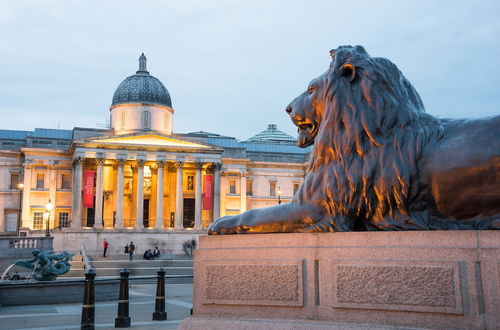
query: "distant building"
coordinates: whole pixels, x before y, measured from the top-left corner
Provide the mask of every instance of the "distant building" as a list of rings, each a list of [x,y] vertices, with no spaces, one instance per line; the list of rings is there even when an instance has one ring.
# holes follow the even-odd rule
[[[110,129],[78,128],[71,130],[37,128],[33,131],[0,130],[0,234],[15,235],[19,233],[29,236],[44,235],[47,225],[55,239],[55,246],[74,250],[82,242],[98,247],[99,235],[110,235],[116,238],[116,243],[145,235],[159,239],[166,233],[201,233],[217,217],[241,213],[248,209],[276,205],[278,201],[289,202],[303,179],[309,150],[296,147],[294,138],[278,130],[275,124],[242,143],[234,138],[206,132],[195,132],[184,134],[173,133],[173,108],[169,93],[161,81],[149,74],[144,53],[139,59],[139,70],[121,83],[115,91],[110,109]],[[49,200],[53,207],[47,210]]]

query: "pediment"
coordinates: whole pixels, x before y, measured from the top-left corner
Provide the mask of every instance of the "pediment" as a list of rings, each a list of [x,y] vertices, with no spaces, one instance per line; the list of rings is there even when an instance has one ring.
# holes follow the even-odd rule
[[[168,136],[149,134],[139,135],[119,136],[88,139],[83,142],[86,144],[115,145],[130,146],[135,146],[175,148],[209,149],[211,148],[210,146],[194,142]]]

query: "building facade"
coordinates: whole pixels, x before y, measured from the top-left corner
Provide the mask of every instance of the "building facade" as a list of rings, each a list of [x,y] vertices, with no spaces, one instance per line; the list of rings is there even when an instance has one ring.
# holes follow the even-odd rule
[[[296,148],[294,138],[280,131],[273,125],[246,141],[207,132],[173,133],[173,119],[174,111],[169,93],[162,82],[148,73],[146,58],[143,53],[139,59],[139,70],[121,83],[115,91],[110,109],[110,125],[109,129],[79,128],[68,130],[36,128],[32,131],[0,130],[0,234],[6,235],[38,236],[48,234],[55,236],[55,246],[75,250],[78,243],[86,242],[96,246],[101,237],[121,234],[120,240],[157,236],[159,241],[164,233],[199,234],[214,220],[222,216],[236,214],[253,208],[264,207],[290,201],[304,178],[309,149]]]

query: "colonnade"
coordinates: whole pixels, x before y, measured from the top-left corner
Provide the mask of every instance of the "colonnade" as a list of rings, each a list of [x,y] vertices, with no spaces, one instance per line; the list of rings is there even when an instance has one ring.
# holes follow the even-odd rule
[[[176,172],[175,207],[175,229],[183,229],[183,169],[186,163],[182,161],[167,161],[163,160],[149,161],[142,159],[132,160],[118,159],[112,161],[117,168],[116,189],[113,193],[115,200],[115,214],[114,229],[121,229],[125,227],[124,220],[124,165],[130,164],[137,168],[136,182],[134,182],[136,196],[135,201],[135,230],[144,229],[143,219],[144,183],[144,166],[148,163],[154,163],[157,173],[156,191],[151,193],[156,193],[156,214],[155,225],[149,228],[164,229],[163,213],[164,181],[165,175],[164,171],[166,167],[174,167]],[[211,165],[213,172],[213,219],[217,219],[220,215],[220,172],[222,165],[218,163],[195,162],[195,229],[201,228],[202,202],[202,170],[205,164]],[[84,159],[79,157],[74,159],[72,212],[71,229],[78,230],[82,228],[82,186]],[[103,158],[95,158],[96,166],[95,194],[96,195],[94,229],[101,229],[103,221],[103,166],[111,161]]]

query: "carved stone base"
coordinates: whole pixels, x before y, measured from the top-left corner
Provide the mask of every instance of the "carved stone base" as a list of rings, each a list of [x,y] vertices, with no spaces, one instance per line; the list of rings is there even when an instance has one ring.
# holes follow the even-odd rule
[[[438,328],[496,329],[500,320],[500,231],[435,231],[431,232],[376,232],[297,234],[274,234],[207,236],[200,237],[200,248],[196,251],[194,269],[194,315],[181,323],[181,329],[207,328],[209,324],[240,324],[239,328],[246,328],[242,322],[257,322],[254,326],[277,324],[297,323],[298,330],[303,322],[320,321],[316,324],[320,329],[324,324],[388,326]]]

